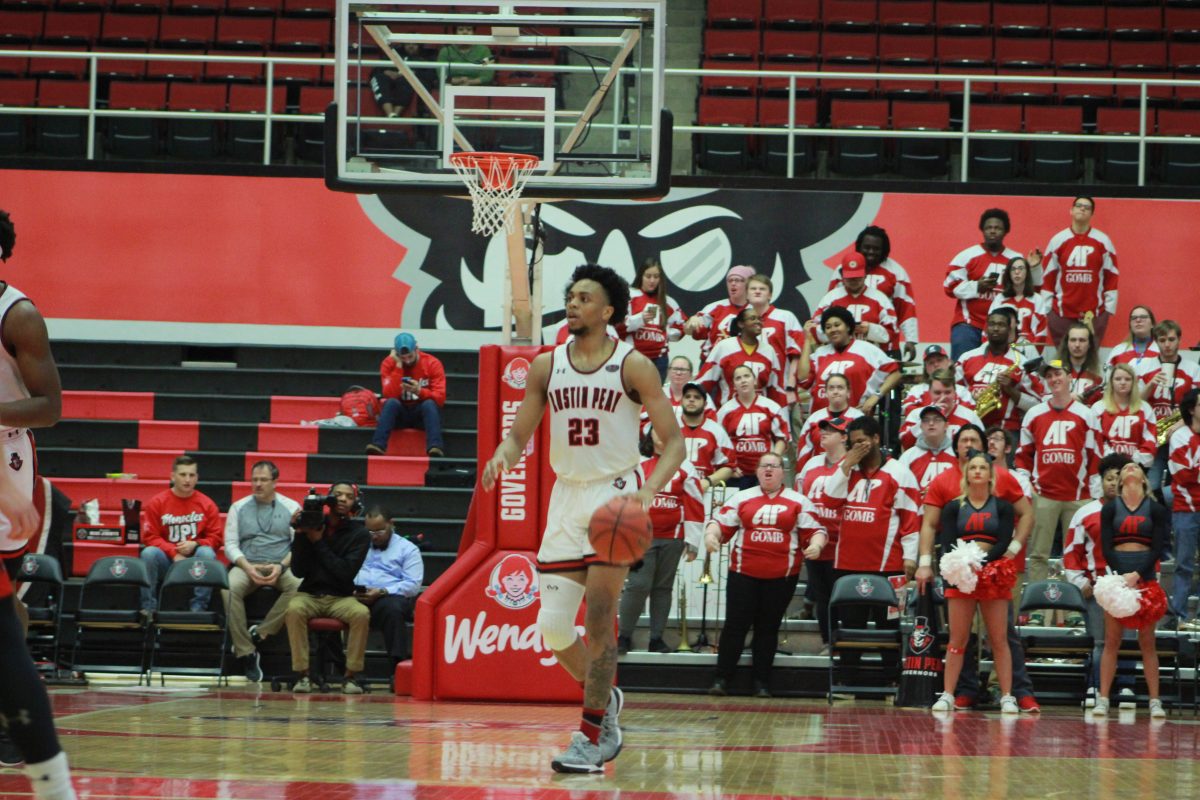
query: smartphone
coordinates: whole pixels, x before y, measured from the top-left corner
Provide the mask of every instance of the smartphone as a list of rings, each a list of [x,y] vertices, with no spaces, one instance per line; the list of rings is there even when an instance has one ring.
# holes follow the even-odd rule
[[[353,588],[355,593],[362,594],[367,592],[367,586],[355,584]]]
[[[657,304],[648,304],[645,309],[649,311],[654,315],[658,315],[659,308]]]

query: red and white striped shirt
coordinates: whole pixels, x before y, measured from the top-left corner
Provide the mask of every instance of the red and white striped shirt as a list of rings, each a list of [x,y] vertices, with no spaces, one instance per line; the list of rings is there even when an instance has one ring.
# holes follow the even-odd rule
[[[705,506],[700,482],[701,477],[686,460],[659,493],[655,495],[648,512],[653,526],[655,539],[683,539],[698,550],[702,547]],[[643,475],[650,475],[658,463],[658,455],[642,460]]]
[[[1088,497],[1093,483],[1098,483],[1099,445],[1099,429],[1097,421],[1091,410],[1074,400],[1066,408],[1057,409],[1048,402],[1039,403],[1027,412],[1022,423],[1020,444],[1015,457],[1015,469],[1028,473],[1034,492],[1053,501],[1076,501]]]
[[[1155,386],[1148,399],[1157,418],[1161,419],[1170,415],[1179,405],[1187,391],[1200,383],[1200,367],[1194,362],[1177,355],[1178,362],[1175,367],[1173,383],[1173,391],[1170,387]],[[1153,383],[1163,368],[1162,362],[1157,358],[1144,360],[1144,370],[1140,374],[1143,388]]]
[[[787,310],[768,305],[761,317],[763,327],[762,335],[780,355],[785,367],[788,357],[798,357],[802,354],[805,338],[804,330],[795,314]]]
[[[848,478],[840,468],[826,480],[825,489],[830,506],[842,509],[842,519],[834,563],[834,569],[850,571],[900,573],[904,571],[904,561],[916,561],[920,523],[919,514],[919,488],[910,470],[895,459],[886,459],[878,469],[867,476],[859,464],[853,468]]]
[[[1168,442],[1169,464],[1174,498],[1172,510],[1178,512],[1200,512],[1200,434],[1196,434],[1190,427],[1186,425],[1175,431]]]
[[[1062,563],[1066,579],[1071,583],[1081,589],[1094,583],[1096,578],[1106,573],[1107,569],[1102,550],[1100,520],[1103,503],[1099,500],[1094,500],[1079,508],[1073,516],[1064,535]]]
[[[618,335],[634,346],[636,350],[652,360],[667,353],[669,341],[678,341],[682,335],[685,318],[677,304],[668,296],[666,300],[666,328],[662,324],[662,314],[656,314],[653,322],[646,322],[643,315],[647,305],[658,303],[657,297],[645,294],[639,290],[631,289],[629,313],[623,323],[617,326]]]
[[[1006,393],[1000,392],[1000,407],[982,420],[988,425],[999,424],[1009,430],[1016,430],[1020,427],[1022,416],[1022,404],[1028,409],[1041,400],[1043,389],[1040,379],[1027,373],[1020,367],[1021,361],[1019,354],[1011,350],[999,355],[992,354],[987,344],[961,354],[955,366],[956,381],[976,399],[979,392],[996,381],[1000,374],[1015,366],[1014,380],[1020,385],[1022,398],[1018,404]]]
[[[807,460],[795,479],[795,489],[811,501],[815,509],[814,514],[824,527],[829,537],[819,557],[814,561],[832,561],[834,556],[839,533],[841,518],[840,508],[832,508],[826,505],[825,483],[834,472],[840,469],[840,461],[830,464],[825,454],[819,454]],[[801,548],[807,547],[808,541],[802,541]]]
[[[759,393],[781,404],[787,404],[782,382],[782,362],[780,356],[768,342],[765,336],[760,338],[757,345],[752,351],[747,349],[740,337],[729,337],[720,341],[713,347],[701,369],[697,381],[705,391],[711,393],[716,390],[718,407],[727,402],[735,395],[733,372],[740,366],[746,365],[754,371]]]
[[[952,325],[965,322],[981,330],[985,328],[987,315],[993,300],[999,293],[999,282],[991,292],[981,295],[977,283],[987,275],[993,275],[999,280],[1009,260],[1022,254],[1010,248],[1005,247],[1001,253],[993,254],[981,245],[973,245],[955,256],[948,267],[943,285],[945,294],[957,301],[951,323]]]
[[[1010,307],[1017,311],[1019,325],[1017,341],[1023,340],[1035,345],[1049,344],[1047,314],[1049,307],[1049,298],[1045,293],[1039,292],[1031,296],[1009,297],[999,294],[995,296],[989,309],[989,313],[1001,307]]]
[[[717,469],[726,466],[733,466],[735,457],[734,446],[724,428],[713,419],[704,418],[700,425],[692,426],[684,422],[681,415],[677,415],[680,422],[680,430],[684,440],[687,462],[692,465],[700,477],[707,478]]]
[[[957,403],[948,415],[947,422],[947,438],[953,437],[963,425],[972,424],[985,429],[978,417],[971,408],[962,405]],[[902,448],[910,448],[915,445],[917,437],[921,433],[920,420],[921,411],[924,407],[916,408],[905,417],[900,429],[900,440]]]
[[[1152,339],[1140,348],[1130,341],[1122,342],[1116,345],[1110,350],[1106,364],[1106,374],[1110,373],[1113,365],[1120,363],[1127,363],[1132,365],[1137,375],[1141,376],[1145,369],[1156,364],[1159,352],[1156,344]]]
[[[858,295],[851,295],[843,286],[839,285],[828,292],[819,302],[812,318],[818,323],[816,330],[818,338],[822,341],[827,341],[819,324],[822,314],[830,307],[845,307],[853,316],[856,323],[866,323],[868,327],[867,335],[857,337],[867,340],[881,348],[898,349],[900,337],[896,311],[890,299],[881,292],[867,287]]]
[[[913,385],[905,395],[902,401],[902,416],[906,417],[914,409],[920,409],[932,404],[932,397],[930,384],[926,382]],[[968,390],[960,385],[956,385],[956,397],[958,403],[974,410],[975,402]]]
[[[910,277],[901,265],[890,257],[874,267],[867,266],[865,281],[867,286],[881,293],[890,299],[894,307],[903,341],[915,343],[919,341],[918,326],[915,298]],[[831,291],[842,284],[841,267],[839,263],[826,291]]]
[[[952,448],[951,434],[947,433],[941,447],[936,449],[930,449],[921,438],[901,454],[899,461],[910,470],[917,482],[920,492],[920,497],[923,502],[927,490],[933,481],[944,472],[957,466],[957,458]]]
[[[705,306],[698,314],[701,319],[702,327],[693,334],[693,338],[698,339],[702,341],[700,352],[701,360],[706,359],[709,353],[716,343],[729,336],[731,323],[746,305],[736,306],[726,300],[716,301]]]
[[[790,424],[785,409],[768,398],[756,397],[750,405],[744,405],[735,397],[718,409],[718,422],[728,434],[736,455],[736,467],[746,474],[752,474],[756,469],[761,455],[770,451],[775,440],[788,440],[790,433]]]
[[[1157,419],[1151,407],[1143,402],[1137,412],[1131,412],[1127,409],[1113,413],[1106,410],[1104,401],[1099,401],[1090,407],[1099,424],[1099,444],[1101,456],[1106,456],[1112,453],[1124,453],[1148,468],[1157,454]]]
[[[1060,316],[1069,319],[1080,319],[1087,310],[1097,314],[1104,311],[1114,314],[1117,307],[1118,269],[1115,248],[1107,235],[1093,227],[1083,234],[1076,234],[1068,227],[1053,236],[1045,249],[1045,266],[1043,288],[1051,295],[1051,309]]]
[[[832,412],[828,406],[810,414],[800,428],[797,437],[797,451],[796,463],[801,464],[805,463],[815,455],[820,454],[820,423],[833,417],[840,416],[849,421],[865,416],[861,410],[853,406],[849,406],[841,412]]]
[[[824,530],[816,515],[813,503],[803,495],[787,488],[781,488],[772,495],[767,494],[760,486],[738,492],[713,516],[721,530],[723,542],[731,542],[730,571],[760,579],[777,579],[798,574],[802,561],[801,542]]]
[[[844,374],[850,383],[849,404],[856,407],[867,393],[877,394],[888,375],[899,369],[899,364],[873,344],[860,340],[852,340],[844,350],[838,351],[831,344],[822,345],[812,353],[809,376],[800,384],[812,394],[811,412],[826,408],[828,402],[825,395],[825,384],[829,375]]]

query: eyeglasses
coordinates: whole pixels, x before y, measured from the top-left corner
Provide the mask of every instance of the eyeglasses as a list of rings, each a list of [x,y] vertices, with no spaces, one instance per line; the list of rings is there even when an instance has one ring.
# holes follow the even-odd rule
[[[685,373],[690,372],[690,368],[674,367],[670,367],[669,370],[670,372],[681,373]]]
[[[1133,315],[1129,317],[1130,321],[1147,321],[1152,318],[1148,315],[1143,314],[1141,315]]]
[[[1085,210],[1092,210],[1093,206],[1087,203],[1076,202],[1073,207]]]

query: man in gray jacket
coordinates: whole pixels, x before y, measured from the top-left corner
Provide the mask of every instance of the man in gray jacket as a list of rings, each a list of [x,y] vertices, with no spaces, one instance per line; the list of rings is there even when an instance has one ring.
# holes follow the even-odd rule
[[[257,643],[282,629],[288,604],[299,588],[301,581],[290,572],[293,515],[300,509],[297,502],[276,492],[275,487],[280,471],[272,461],[260,461],[253,465],[251,473],[252,493],[232,504],[227,515],[224,537],[225,554],[231,564],[228,576],[230,589],[223,593],[234,654],[244,662],[246,679],[257,682],[263,678]],[[275,588],[280,594],[262,622],[248,628],[244,598],[265,586]]]

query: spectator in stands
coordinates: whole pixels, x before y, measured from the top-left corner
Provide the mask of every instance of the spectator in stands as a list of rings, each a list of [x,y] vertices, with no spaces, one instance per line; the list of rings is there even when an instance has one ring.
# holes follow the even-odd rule
[[[708,694],[725,696],[745,643],[746,634],[753,628],[752,665],[755,697],[771,697],[771,672],[778,643],[778,632],[797,585],[802,558],[817,558],[830,538],[817,517],[815,507],[807,497],[785,487],[782,455],[767,452],[757,461],[757,486],[737,493],[724,504],[706,528],[705,541],[708,552],[716,553],[725,542],[733,542],[726,585],[726,616],[720,637],[716,673]],[[809,544],[800,552],[803,541]]]
[[[629,571],[620,601],[618,620],[618,654],[625,654],[632,648],[632,635],[649,597],[650,635],[647,651],[659,653],[673,652],[674,648],[665,643],[663,636],[672,603],[675,578],[681,556],[690,562],[695,559],[702,544],[702,531],[707,510],[704,501],[705,488],[700,475],[686,459],[661,491],[656,494],[649,510],[653,531],[653,541],[643,556],[641,565]],[[642,438],[640,445],[642,474],[652,474],[664,449],[663,440],[651,429]]]
[[[370,538],[370,546],[361,567],[353,580],[357,600],[370,609],[370,627],[381,630],[393,667],[412,656],[407,623],[412,620],[416,601],[424,580],[424,565],[418,546],[395,532],[391,514],[380,506],[374,506],[366,512],[364,523]]]
[[[979,398],[983,392],[997,392],[999,404],[993,411],[979,414],[983,423],[1003,425],[1007,430],[1017,431],[1020,427],[1023,412],[1041,400],[1041,383],[1023,369],[1023,359],[1020,353],[1012,349],[1011,345],[1016,327],[1016,310],[1002,305],[987,314],[987,340],[985,344],[961,354],[956,363],[956,381],[969,392],[977,412]]]
[[[648,258],[637,267],[631,287],[631,296],[628,316],[618,328],[618,334],[654,363],[658,369],[662,379],[666,381],[669,359],[668,349],[669,342],[678,341],[682,336],[685,319],[683,313],[673,299],[667,295],[668,282],[660,262],[655,258]]]
[[[1145,366],[1149,366],[1159,355],[1154,333],[1157,323],[1153,311],[1147,306],[1139,305],[1133,307],[1129,313],[1128,324],[1129,334],[1125,340],[1115,346],[1110,350],[1106,364],[1107,370],[1117,363],[1130,363],[1140,376]]]
[[[1081,323],[1070,323],[1059,343],[1056,358],[1066,366],[1070,377],[1071,394],[1077,401],[1090,405],[1098,399],[1103,389],[1103,380],[1100,374],[1100,360],[1095,338],[1087,326]]]
[[[821,439],[820,423],[833,418],[844,418],[847,424],[855,419],[864,415],[862,411],[850,405],[850,387],[849,378],[841,373],[832,373],[825,379],[825,392],[826,406],[809,414],[800,429],[797,439],[797,465],[803,465],[814,455],[820,452],[819,447]]]
[[[407,109],[415,94],[413,87],[400,71],[394,68],[381,66],[371,70],[370,85],[374,97],[386,117],[397,117]],[[410,67],[409,68],[415,75],[420,84],[432,92],[437,89],[437,76],[435,71],[429,68]],[[427,56],[419,43],[409,42],[402,46],[401,56],[406,61],[423,61]]]
[[[1142,400],[1135,369],[1130,362],[1120,362],[1111,366],[1108,381],[1104,389],[1103,398],[1090,407],[1099,424],[1101,456],[1106,456],[1112,453],[1124,454],[1149,469],[1157,453],[1157,421],[1151,407]]]
[[[797,317],[790,311],[778,308],[770,302],[774,292],[773,283],[767,275],[757,274],[748,280],[749,303],[759,315],[763,329],[762,336],[778,354],[783,364],[783,384],[786,395],[785,406],[796,402],[797,373],[804,343],[804,331]]]
[[[757,273],[751,266],[740,265],[730,268],[726,276],[727,300],[715,301],[707,305],[685,323],[684,332],[702,342],[700,354],[701,359],[705,359],[712,348],[717,342],[730,335],[729,328],[735,316],[748,304],[748,280]]]
[[[726,430],[716,421],[715,413],[710,417],[705,404],[711,404],[711,400],[700,385],[692,382],[684,385],[682,400],[676,411],[687,454],[687,460],[700,476],[703,489],[706,493],[713,484],[724,483],[732,477],[736,455],[733,444]]]
[[[917,343],[919,339],[915,300],[911,280],[905,270],[897,262],[890,258],[890,239],[885,229],[872,225],[864,228],[856,238],[856,250],[865,263],[866,275],[866,285],[888,297],[894,307],[900,331],[905,359],[910,360],[915,357]],[[840,265],[835,271],[827,290],[835,290],[844,276]]]
[[[682,399],[684,387],[690,383],[694,383],[695,379],[694,367],[690,358],[680,355],[672,358],[668,370],[667,380],[663,387],[668,399],[678,414]],[[706,393],[705,398],[705,416],[715,421],[716,415],[716,407],[711,398]],[[648,421],[648,417],[643,410],[643,419]]]
[[[1170,594],[1170,612],[1179,622],[1180,630],[1200,631],[1200,620],[1188,618],[1187,602],[1195,584],[1197,544],[1200,537],[1200,401],[1200,389],[1194,388],[1189,390],[1180,403],[1180,410],[1184,423],[1172,434],[1168,443],[1170,472],[1173,486],[1172,523],[1174,534],[1174,548],[1175,568],[1173,588]]]
[[[205,494],[197,490],[198,468],[194,458],[181,454],[173,463],[170,488],[152,497],[142,508],[142,539],[144,545],[140,557],[147,570],[151,586],[141,591],[141,606],[144,611],[151,613],[157,609],[159,582],[172,562],[191,557],[214,559],[222,543],[220,513],[215,503]],[[211,588],[196,588],[190,604],[191,611],[202,611],[208,608],[212,592]]]
[[[1026,474],[1034,490],[1035,527],[1028,551],[1028,570],[1030,582],[1048,578],[1050,553],[1059,525],[1066,531],[1075,512],[1088,502],[1090,490],[1098,497],[1099,431],[1098,424],[1091,410],[1073,398],[1070,389],[1070,378],[1064,363],[1056,359],[1045,362],[1042,369],[1049,395],[1047,399],[1030,409],[1022,421],[1020,445],[1015,458],[1016,469]]]
[[[989,309],[998,291],[1000,278],[1009,261],[1022,254],[1005,246],[1004,240],[1012,227],[1008,215],[1003,209],[994,208],[983,211],[978,225],[983,235],[983,243],[969,247],[955,256],[948,267],[943,285],[946,295],[956,300],[950,335],[951,341],[951,358],[956,361],[965,353],[981,346]],[[1041,285],[1041,253],[1035,249],[1027,258],[1032,271],[1032,283],[1036,287]]]
[[[495,59],[489,48],[482,44],[446,44],[439,50],[436,61],[446,65],[446,82],[453,85],[468,86],[489,85],[494,82],[495,73],[486,67],[494,63]],[[469,36],[475,33],[475,27],[469,24],[455,26],[455,36]]]
[[[781,455],[786,451],[790,438],[790,424],[786,410],[771,399],[758,395],[755,374],[749,365],[741,365],[734,370],[733,379],[735,396],[718,410],[717,422],[728,434],[736,454],[733,484],[742,490],[757,485],[756,466],[764,453],[771,452]]]
[[[1056,342],[1062,338],[1071,322],[1085,322],[1089,313],[1093,315],[1091,321],[1097,339],[1102,340],[1110,318],[1117,308],[1118,269],[1115,248],[1107,235],[1091,226],[1096,201],[1090,196],[1076,196],[1072,202],[1070,226],[1052,237],[1046,248],[1045,280],[1041,285],[1050,298],[1048,321],[1051,336]]]
[[[293,530],[291,520],[300,507],[299,503],[275,491],[280,471],[272,461],[259,461],[252,466],[251,475],[252,494],[232,503],[227,514],[224,532],[225,554],[231,565],[228,576],[229,588],[223,592],[230,636],[235,656],[243,660],[247,679],[256,682],[263,679],[258,643],[281,630],[288,605],[300,586],[300,580],[290,571]],[[278,591],[279,595],[261,623],[248,628],[244,598],[263,587],[270,587]]]
[[[993,459],[994,463],[1005,466],[1010,471],[1013,467],[1013,461],[1015,450],[1016,438],[1014,434],[1000,426],[994,425],[987,428],[985,432],[986,449]],[[1020,481],[1021,475],[1013,474]]]
[[[963,424],[974,424],[982,427],[982,423],[970,407],[959,402],[954,372],[948,368],[932,374],[930,385],[930,402],[924,409],[915,410],[906,417],[900,429],[900,443],[903,448],[912,447],[916,441],[918,429],[922,429],[922,422],[926,411],[931,407],[937,408],[947,425],[948,434],[952,437]]]
[[[866,270],[860,256],[856,254],[843,260],[840,269],[841,283],[830,290],[819,302],[814,314],[814,320],[819,320],[826,309],[833,307],[842,307],[848,309],[855,319],[854,338],[865,340],[884,350],[899,350],[899,331],[896,312],[891,300],[883,293],[869,287],[866,282]],[[817,327],[816,332],[819,339],[825,342],[821,329]]]
[[[356,675],[362,670],[371,613],[354,595],[355,579],[371,545],[371,537],[362,523],[353,517],[361,510],[357,486],[349,482],[336,482],[328,488],[334,501],[320,523],[310,522],[301,515],[293,522],[296,532],[292,548],[292,572],[303,581],[298,591],[289,604],[285,615],[293,669],[299,675],[293,691],[303,694],[315,690],[309,674],[309,648],[308,621],[316,617],[333,617],[349,625],[343,694],[362,694],[363,688]]]
[[[787,405],[782,380],[782,354],[777,352],[762,335],[762,322],[757,311],[747,304],[737,315],[731,327],[731,336],[720,341],[713,347],[701,368],[697,382],[708,392],[714,394],[718,408],[734,396],[733,376],[735,368],[747,364],[755,373],[758,392],[782,406]]]
[[[929,379],[932,374],[939,370],[954,367],[946,350],[942,345],[933,344],[926,347],[924,353],[924,373],[926,380],[912,385],[903,397],[901,416],[906,417],[913,411],[929,405],[932,401]],[[973,398],[962,386],[955,386],[959,402],[965,403],[969,406],[973,406]]]
[[[1036,355],[1036,349],[1048,344],[1047,325],[1048,298],[1031,282],[1029,261],[1023,255],[1010,258],[1000,279],[1000,293],[993,298],[989,313],[997,307],[1007,306],[1015,309],[1018,315],[1017,346],[1026,356],[1031,358]]]
[[[908,435],[914,436],[913,442],[901,453],[900,462],[910,470],[917,482],[922,500],[928,487],[937,476],[958,463],[951,444],[951,438],[961,425],[948,434],[946,411],[940,405],[930,405],[913,413],[919,427]]]
[[[442,412],[446,399],[446,379],[443,364],[435,356],[419,350],[414,336],[409,333],[400,333],[395,337],[393,350],[382,360],[380,368],[383,396],[387,399],[382,408],[372,441],[365,447],[368,454],[385,454],[392,431],[396,428],[420,428],[426,431],[426,453],[431,457],[442,457],[444,453],[442,426]]]
[[[814,606],[821,636],[826,649],[821,654],[828,654],[829,632],[828,606],[833,584],[833,565],[841,522],[840,503],[835,501],[832,505],[826,502],[825,485],[835,471],[839,470],[846,451],[848,419],[840,416],[824,417],[818,425],[821,451],[813,455],[798,469],[794,488],[813,503],[816,517],[827,531],[828,539],[819,556],[805,560],[807,576],[805,600]],[[811,542],[800,542],[805,549]]]
[[[871,414],[881,398],[889,393],[903,379],[898,363],[872,344],[854,338],[853,333],[856,323],[852,313],[845,308],[835,306],[826,310],[821,316],[820,327],[829,342],[813,350],[816,339],[816,323],[808,322],[805,344],[806,351],[799,368],[801,375],[800,385],[809,390],[812,397],[812,412],[826,407],[825,384],[829,374],[844,374],[850,383],[850,404],[856,406],[866,414]]]
[[[1165,420],[1174,414],[1179,407],[1184,396],[1194,387],[1200,384],[1200,367],[1196,362],[1182,358],[1179,352],[1182,335],[1181,327],[1173,320],[1164,320],[1155,326],[1154,330],[1158,353],[1156,358],[1144,362],[1139,372],[1143,399],[1149,403],[1156,420]],[[1153,492],[1162,490],[1164,503],[1170,504],[1172,491],[1166,486],[1163,476],[1168,464],[1169,438],[1178,430],[1187,424],[1184,418],[1169,428],[1165,437],[1168,441],[1159,449],[1148,475]]]

